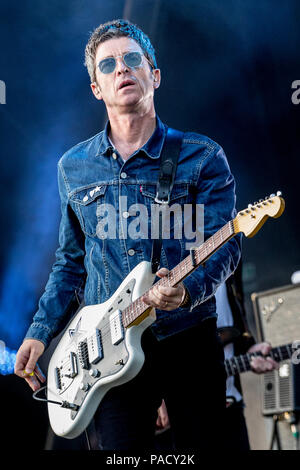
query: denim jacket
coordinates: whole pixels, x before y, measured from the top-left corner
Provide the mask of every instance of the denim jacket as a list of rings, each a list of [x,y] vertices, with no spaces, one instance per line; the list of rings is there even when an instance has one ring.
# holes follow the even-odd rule
[[[145,145],[134,153],[124,162],[108,138],[109,121],[103,131],[67,151],[58,162],[58,182],[61,201],[61,219],[59,233],[59,243],[54,264],[36,313],[25,337],[38,339],[48,346],[52,338],[62,330],[75,309],[77,292],[84,287],[84,305],[103,303],[109,299],[124,279],[137,264],[144,260],[150,261],[152,246],[151,236],[139,238],[124,235],[124,226],[132,220],[131,208],[133,204],[142,204],[150,210],[155,198],[161,152],[168,127],[157,117],[156,129]],[[175,181],[170,198],[170,205],[204,204],[204,241],[212,235],[227,222],[235,217],[235,184],[223,149],[208,137],[195,133],[185,132],[179,158]],[[190,306],[170,311],[157,310],[157,319],[151,327],[157,338],[161,339],[195,325],[216,314],[214,293],[220,283],[226,280],[235,269],[240,258],[241,236],[237,235],[219,249],[205,264],[197,269],[183,281],[191,297]],[[186,243],[191,242],[182,232],[182,237],[163,239],[160,267],[171,269],[187,256]],[[99,231],[99,222],[104,220],[102,210],[105,204],[115,208],[115,217],[106,228],[113,231],[105,238]]]

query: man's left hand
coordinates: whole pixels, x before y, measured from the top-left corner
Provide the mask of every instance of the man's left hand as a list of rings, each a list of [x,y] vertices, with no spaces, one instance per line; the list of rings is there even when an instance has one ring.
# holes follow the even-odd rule
[[[155,286],[151,288],[147,295],[142,296],[142,301],[146,303],[147,305],[152,306],[158,309],[170,311],[176,309],[180,306],[184,299],[186,290],[183,283],[179,283],[176,287],[160,286]],[[165,268],[161,268],[156,274],[158,277],[163,278],[168,274],[169,270]]]
[[[253,345],[248,351],[248,353],[261,352],[263,356],[253,357],[250,362],[252,371],[258,374],[264,373],[279,368],[279,364],[271,358],[268,354],[272,348],[271,344],[267,342],[263,342]]]

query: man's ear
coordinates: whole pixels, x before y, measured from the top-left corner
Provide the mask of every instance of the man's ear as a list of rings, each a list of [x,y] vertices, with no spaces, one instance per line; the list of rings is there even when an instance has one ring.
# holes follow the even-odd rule
[[[92,91],[96,99],[100,100],[104,99],[102,97],[102,93],[100,87],[96,82],[92,82],[90,85]]]
[[[155,69],[152,71],[153,79],[153,85],[156,90],[160,85],[161,79],[160,69]]]

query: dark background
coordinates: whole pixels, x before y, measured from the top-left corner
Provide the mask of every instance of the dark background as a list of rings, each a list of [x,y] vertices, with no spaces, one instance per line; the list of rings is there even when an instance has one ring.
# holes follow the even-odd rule
[[[0,8],[0,79],[6,83],[6,104],[0,104],[1,193],[0,294],[0,339],[12,350],[17,350],[28,327],[49,274],[58,240],[59,204],[56,176],[57,161],[67,149],[101,131],[106,118],[104,106],[94,99],[89,87],[89,77],[83,65],[85,45],[91,31],[101,23],[123,16],[140,26],[150,37],[156,50],[158,65],[162,72],[162,84],[156,95],[156,110],[160,117],[172,127],[206,134],[224,147],[237,184],[237,207],[239,211],[250,203],[281,189],[286,202],[286,210],[279,220],[270,220],[252,240],[244,239],[244,284],[249,320],[254,329],[250,293],[290,284],[291,273],[300,269],[298,242],[300,234],[298,202],[300,106],[292,103],[292,82],[300,79],[299,51],[300,47],[300,4],[298,0],[262,0],[258,2],[251,0],[113,0],[109,1],[91,0],[24,0],[17,5],[9,0],[2,0]],[[30,389],[13,375],[0,376],[2,412],[9,412],[5,436],[13,437],[17,428],[22,436],[19,445],[26,447],[27,440],[34,437],[37,448],[43,448],[47,431],[47,416],[44,404],[32,402]],[[33,418],[24,420],[24,409]]]

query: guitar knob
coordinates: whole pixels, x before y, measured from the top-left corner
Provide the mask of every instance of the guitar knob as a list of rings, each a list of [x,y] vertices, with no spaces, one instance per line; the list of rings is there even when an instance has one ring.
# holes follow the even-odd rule
[[[282,194],[282,192],[281,191],[277,191],[276,195],[279,196],[283,195]]]
[[[92,369],[89,371],[89,375],[94,378],[96,378],[100,376],[100,371],[97,369]]]
[[[273,193],[268,197],[272,198],[275,197],[275,194]]]
[[[89,384],[87,383],[81,382],[79,386],[80,389],[85,392],[88,391],[89,387]]]

